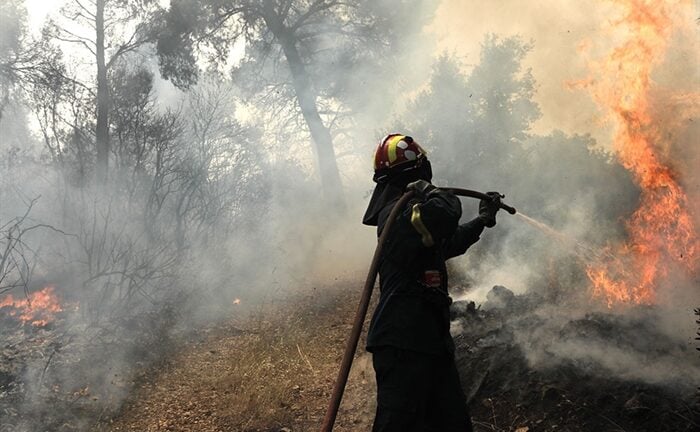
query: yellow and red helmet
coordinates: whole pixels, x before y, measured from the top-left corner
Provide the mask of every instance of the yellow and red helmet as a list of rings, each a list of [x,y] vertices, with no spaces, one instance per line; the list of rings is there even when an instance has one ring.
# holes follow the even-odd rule
[[[380,183],[399,173],[418,168],[427,160],[427,153],[412,137],[400,134],[390,134],[381,141],[376,150],[374,160],[374,181]]]

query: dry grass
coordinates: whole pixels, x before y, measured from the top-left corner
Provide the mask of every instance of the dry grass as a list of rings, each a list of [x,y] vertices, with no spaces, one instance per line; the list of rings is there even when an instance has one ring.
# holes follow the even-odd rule
[[[172,361],[170,367],[160,372],[140,388],[118,418],[104,429],[114,431],[277,431],[284,428],[294,431],[317,430],[324,413],[356,305],[357,287],[341,285],[325,291],[322,299],[314,295],[301,295],[280,303],[259,306],[244,322],[229,322],[209,331],[203,339],[188,346]],[[373,383],[368,379],[366,355],[361,354],[353,373],[340,415],[337,431],[365,430],[371,420]]]

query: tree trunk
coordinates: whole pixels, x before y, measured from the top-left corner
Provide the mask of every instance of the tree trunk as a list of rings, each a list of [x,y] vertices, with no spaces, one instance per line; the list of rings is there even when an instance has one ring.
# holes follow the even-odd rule
[[[107,70],[105,56],[105,27],[104,18],[105,0],[97,0],[96,3],[96,52],[97,74],[97,108],[96,131],[96,148],[97,152],[96,175],[99,180],[106,180],[108,175],[109,149],[109,93],[107,75]]]
[[[331,135],[329,130],[323,123],[317,107],[315,94],[296,45],[296,38],[284,25],[272,6],[271,2],[265,1],[265,20],[268,27],[281,45],[287,61],[289,65],[296,97],[304,119],[309,129],[313,141],[324,198],[341,211],[345,210],[342,185],[339,173]]]

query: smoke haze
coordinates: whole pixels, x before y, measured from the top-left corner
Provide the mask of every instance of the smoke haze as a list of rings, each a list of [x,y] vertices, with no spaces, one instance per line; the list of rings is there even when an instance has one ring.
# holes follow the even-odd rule
[[[468,281],[464,297],[483,304],[492,286],[504,285],[519,295],[541,294],[543,306],[532,311],[546,325],[520,328],[516,339],[534,366],[574,360],[597,366],[597,373],[673,387],[685,377],[700,382],[700,372],[687,348],[695,332],[691,304],[697,303],[697,277],[669,276],[659,292],[657,313],[640,318],[626,305],[611,309],[591,298],[585,260],[575,247],[597,250],[626,237],[624,223],[635,210],[641,192],[631,175],[611,154],[613,127],[588,93],[570,83],[590,77],[590,61],[606,55],[621,37],[609,28],[620,12],[612,2],[493,1],[393,1],[364,2],[389,36],[362,25],[360,42],[329,33],[313,41],[306,52],[309,78],[316,87],[320,116],[331,131],[346,211],[337,210],[323,198],[317,155],[296,97],[287,62],[269,32],[252,25],[243,55],[221,66],[202,55],[193,63],[202,67],[197,83],[181,89],[159,75],[165,64],[152,41],[118,60],[109,76],[112,95],[110,181],[107,187],[96,186],[94,63],[68,63],[66,80],[26,79],[21,75],[0,75],[3,98],[0,133],[0,234],[36,201],[22,226],[46,225],[26,234],[20,256],[29,262],[10,275],[21,282],[0,292],[34,291],[52,282],[64,301],[81,305],[68,319],[76,341],[56,351],[56,363],[72,366],[47,368],[44,358],[28,363],[24,376],[33,396],[22,401],[29,413],[53,384],[76,392],[88,369],[92,388],[110,408],[118,407],[131,388],[115,378],[164,354],[143,348],[204,323],[238,314],[231,301],[239,297],[245,307],[350,279],[360,288],[376,243],[376,233],[360,223],[372,186],[371,156],[379,139],[395,129],[411,135],[429,151],[437,184],[504,192],[508,203],[554,228],[565,240],[553,238],[507,214],[499,214],[498,225],[464,256],[453,261],[453,270]],[[700,226],[698,95],[700,91],[698,7],[678,2],[675,33],[664,60],[655,70],[654,116],[669,139],[660,151],[686,189],[696,226]],[[657,331],[672,341],[667,353],[645,357],[641,348],[612,339],[556,339],[569,320],[591,313],[619,314],[621,323],[654,321]],[[1,63],[30,52],[31,43],[0,31],[0,47],[10,46]],[[71,61],[65,43],[53,44],[60,53],[52,62]],[[465,221],[476,215],[476,201],[463,201]],[[115,345],[103,353],[88,342],[104,338]],[[78,356],[95,361],[95,368],[75,369]],[[319,28],[336,23],[337,17],[321,16]],[[21,423],[16,430],[31,430]]]

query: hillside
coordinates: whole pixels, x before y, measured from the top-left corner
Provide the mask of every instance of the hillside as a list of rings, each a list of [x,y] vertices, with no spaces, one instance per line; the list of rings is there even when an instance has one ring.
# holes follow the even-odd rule
[[[246,318],[228,321],[202,331],[194,341],[184,346],[163,369],[153,371],[132,396],[120,414],[104,427],[106,431],[317,431],[325,410],[357,301],[357,283],[316,289],[314,293],[296,296],[286,301],[260,306]],[[531,368],[514,338],[514,328],[537,319],[526,304],[533,298],[504,296],[506,304],[498,310],[484,311],[467,307],[467,302],[455,303],[454,318],[462,329],[457,336],[457,361],[469,399],[476,431],[696,431],[698,411],[688,393],[636,381],[597,376],[592,365],[569,362],[546,368]],[[370,357],[362,350],[357,354],[335,431],[364,431],[370,429],[374,405],[374,383]],[[634,332],[634,338],[656,337],[661,348],[667,349],[653,329],[629,325],[611,315],[598,314],[574,321],[560,331],[563,338],[600,336],[602,331],[623,340]]]

